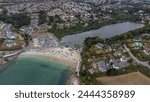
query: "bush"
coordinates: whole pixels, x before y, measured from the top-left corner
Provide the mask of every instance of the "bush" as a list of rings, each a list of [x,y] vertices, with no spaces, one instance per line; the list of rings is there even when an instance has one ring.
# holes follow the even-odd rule
[[[45,23],[46,22],[46,18],[47,16],[46,12],[42,11],[40,11],[39,14],[39,23],[38,24],[40,25]]]
[[[26,25],[30,25],[30,17],[26,14],[14,14],[9,16],[9,15],[4,14],[0,14],[0,20],[6,23],[11,23],[14,27],[19,28]]]
[[[106,75],[111,76],[119,75],[120,74],[119,70],[112,68],[113,69],[109,69],[106,73]]]

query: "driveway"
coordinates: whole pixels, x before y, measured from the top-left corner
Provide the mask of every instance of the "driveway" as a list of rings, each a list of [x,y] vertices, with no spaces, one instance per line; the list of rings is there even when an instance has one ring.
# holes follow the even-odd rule
[[[128,52],[132,59],[134,59],[136,63],[137,62],[139,64],[140,64],[150,69],[150,64],[149,66],[148,62],[138,60],[131,52],[127,46],[126,45],[125,43],[124,46],[124,47]]]

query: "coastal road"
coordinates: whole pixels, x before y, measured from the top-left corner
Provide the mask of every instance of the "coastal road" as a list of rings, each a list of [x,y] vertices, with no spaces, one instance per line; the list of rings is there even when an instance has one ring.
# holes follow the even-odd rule
[[[150,64],[149,66],[148,62],[138,60],[131,52],[127,46],[126,45],[125,43],[124,46],[124,47],[128,52],[132,59],[134,59],[136,63],[137,62],[139,64],[140,64],[150,69]]]

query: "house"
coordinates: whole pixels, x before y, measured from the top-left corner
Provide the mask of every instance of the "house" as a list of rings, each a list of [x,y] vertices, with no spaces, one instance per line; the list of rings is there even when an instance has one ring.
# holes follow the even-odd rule
[[[102,43],[99,43],[95,45],[99,48],[104,48],[106,46]]]
[[[132,45],[137,49],[143,48],[142,47],[142,43],[138,42],[136,42]]]
[[[6,45],[8,47],[12,47],[16,45],[16,43],[12,40],[6,40],[4,41],[4,45]]]
[[[148,46],[143,45],[143,50],[144,48],[143,52],[147,55],[150,55],[150,48],[146,47]]]
[[[110,62],[111,63],[113,68],[118,69],[127,67],[129,65],[128,62],[125,62],[121,61],[123,62],[118,62],[114,59],[111,59]]]
[[[106,72],[109,68],[108,64],[106,62],[102,60],[102,61],[97,62],[99,70],[102,72]]]
[[[120,68],[117,61],[114,59],[110,59],[110,62],[113,68],[118,69]]]
[[[87,70],[92,74],[94,74],[95,71],[92,69]]]
[[[122,55],[122,52],[121,51],[117,51],[114,53],[115,54],[113,55],[117,57]]]
[[[132,40],[135,42],[141,42],[141,37],[136,37]]]
[[[126,62],[130,59],[128,58],[124,56],[123,55],[120,59],[121,62]]]
[[[124,68],[130,65],[129,64],[128,62],[119,62],[118,65],[120,68]]]
[[[1,31],[0,33],[0,38],[3,38],[4,36]]]
[[[112,52],[113,49],[109,46],[108,48],[109,52]]]
[[[92,64],[92,65],[95,70],[97,68],[97,64],[95,63]]]
[[[122,51],[124,48],[121,46],[117,48],[118,51]]]
[[[9,32],[8,34],[7,32],[7,37],[11,39],[13,39],[17,37],[17,34],[13,32]]]
[[[141,35],[143,36],[141,37],[150,37],[150,34],[146,33],[145,33]]]
[[[35,47],[42,47],[44,48],[47,47],[45,48],[50,47],[57,47],[58,45],[54,38],[53,38],[49,36],[43,36],[45,35],[41,36],[38,36],[33,38],[34,46]]]
[[[114,67],[112,68],[119,69],[120,69],[120,67],[117,62],[113,62],[112,66]]]

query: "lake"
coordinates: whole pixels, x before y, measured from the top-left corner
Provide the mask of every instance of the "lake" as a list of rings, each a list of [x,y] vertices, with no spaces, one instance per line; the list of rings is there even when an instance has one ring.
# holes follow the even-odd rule
[[[70,35],[63,37],[61,43],[62,41],[64,45],[70,46],[77,45],[81,45],[87,37],[95,37],[97,36],[103,38],[110,38],[115,36],[118,35],[122,34],[131,30],[133,30],[144,27],[144,25],[142,24],[130,22],[125,22],[123,23],[119,23],[105,26],[95,30],[92,30],[85,32],[77,34]]]

